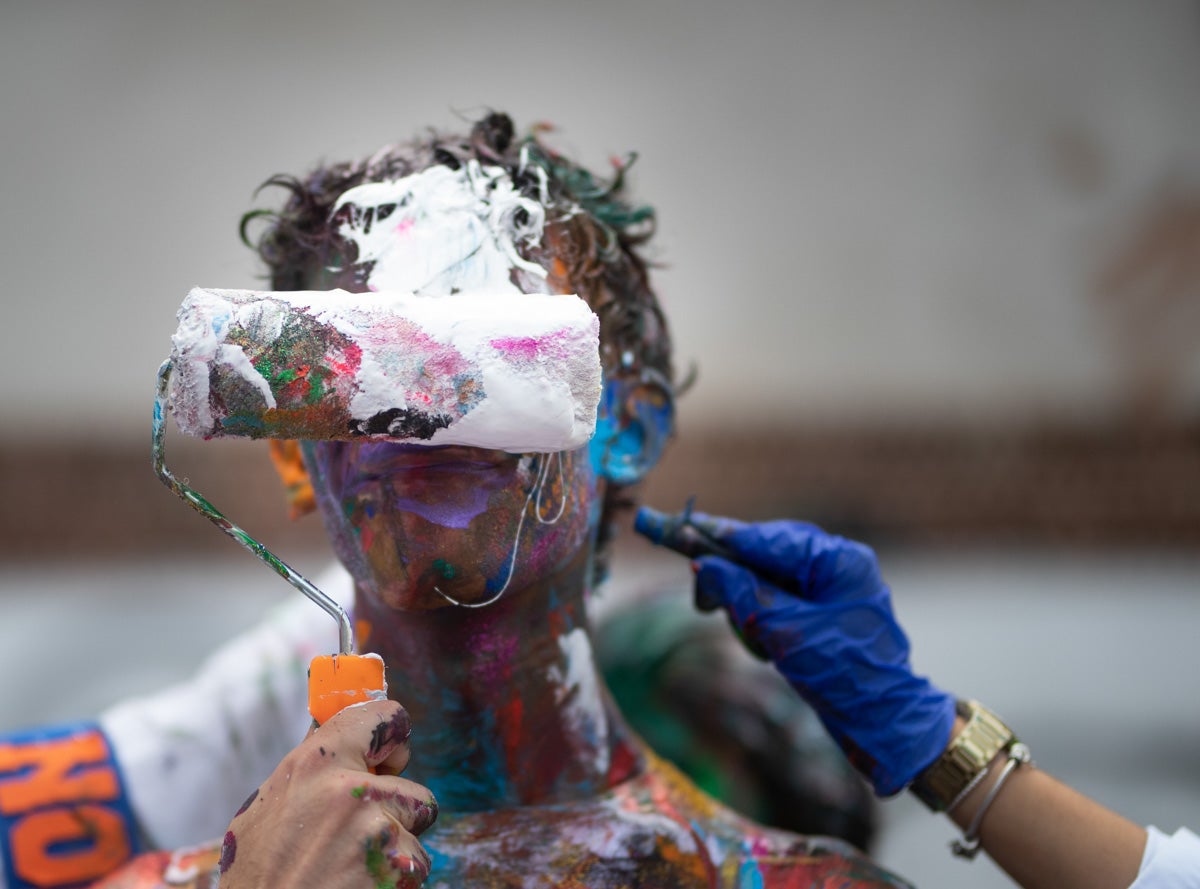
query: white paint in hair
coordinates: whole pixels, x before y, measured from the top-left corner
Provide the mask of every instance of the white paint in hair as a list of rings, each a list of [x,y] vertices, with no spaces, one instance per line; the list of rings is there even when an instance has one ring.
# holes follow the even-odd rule
[[[433,295],[480,289],[523,292],[513,278],[520,271],[526,288],[544,290],[545,268],[520,256],[519,245],[538,246],[545,224],[545,210],[539,202],[520,194],[506,170],[472,160],[456,170],[440,164],[397,180],[363,184],[347,190],[337,200],[332,211],[334,218],[342,218],[338,233],[358,247],[358,264],[371,263],[367,281],[369,289],[412,292]]]

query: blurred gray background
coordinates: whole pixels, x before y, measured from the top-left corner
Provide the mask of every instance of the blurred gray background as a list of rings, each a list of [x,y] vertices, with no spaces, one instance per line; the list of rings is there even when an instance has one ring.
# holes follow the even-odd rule
[[[696,365],[699,381],[680,403],[680,436],[645,496],[668,510],[694,492],[710,511],[810,517],[879,545],[917,648],[917,664],[961,692],[986,699],[1032,738],[1040,762],[1144,822],[1200,824],[1200,716],[1196,704],[1200,496],[1200,5],[1190,0],[819,2],[680,0],[437,2],[16,2],[0,4],[0,229],[6,317],[0,337],[0,644],[8,657],[47,653],[62,666],[62,691],[32,692],[13,671],[0,681],[0,728],[88,714],[120,696],[184,676],[210,647],[287,592],[154,482],[148,464],[149,409],[157,363],[167,354],[176,308],[190,286],[257,286],[255,258],[236,238],[240,213],[279,200],[253,191],[269,176],[364,153],[427,128],[463,128],[488,108],[510,111],[520,128],[550,121],[559,147],[604,170],[610,156],[636,150],[635,193],[658,208],[657,285],[673,325],[680,371]],[[182,473],[281,553],[314,570],[327,560],[316,520],[290,525],[259,447],[171,441]],[[889,805],[881,856],[920,885],[1008,885],[987,865],[950,862],[944,826],[901,801]],[[686,570],[626,544],[625,590],[686,583]]]

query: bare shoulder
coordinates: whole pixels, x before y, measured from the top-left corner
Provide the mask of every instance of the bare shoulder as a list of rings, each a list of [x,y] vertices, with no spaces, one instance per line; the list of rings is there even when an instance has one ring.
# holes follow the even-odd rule
[[[624,782],[602,797],[559,805],[527,807],[457,815],[443,811],[437,823],[421,837],[434,865],[425,887],[444,889],[478,886],[493,889],[562,886],[602,889],[637,886],[704,887],[708,889],[905,889],[909,884],[880,868],[848,844],[828,838],[806,837],[757,825],[705,795],[675,769],[649,754],[646,772]],[[219,843],[192,849],[141,855],[92,889],[217,889],[221,848]]]
[[[910,885],[877,866],[853,847],[833,839],[801,836],[760,826],[711,799],[669,765],[651,756],[645,773],[623,783],[599,799],[545,807],[533,807],[457,816],[444,814],[422,839],[435,863],[428,887],[566,885],[604,889],[632,886],[716,887],[876,889],[899,889]]]

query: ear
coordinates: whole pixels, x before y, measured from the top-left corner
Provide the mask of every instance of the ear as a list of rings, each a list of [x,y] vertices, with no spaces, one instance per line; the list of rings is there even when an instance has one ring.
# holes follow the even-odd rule
[[[605,381],[597,413],[597,427],[590,444],[590,459],[596,474],[617,485],[629,485],[637,483],[656,465],[673,433],[674,425],[674,399],[671,384],[658,373],[644,369],[639,372],[619,371]]]
[[[298,441],[272,439],[268,441],[270,455],[275,468],[285,486],[287,499],[290,507],[290,517],[295,520],[313,511],[316,505],[312,485],[303,462],[301,449]]]

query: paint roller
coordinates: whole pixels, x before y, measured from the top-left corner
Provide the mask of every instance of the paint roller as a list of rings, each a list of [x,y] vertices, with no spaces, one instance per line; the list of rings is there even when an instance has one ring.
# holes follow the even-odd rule
[[[345,609],[229,519],[166,468],[164,444],[167,412],[183,433],[204,438],[234,437],[328,440],[372,439],[431,446],[462,445],[519,453],[550,453],[582,447],[594,432],[601,387],[598,319],[583,300],[573,295],[484,291],[435,296],[401,293],[350,294],[343,291],[279,292],[193,288],[180,308],[172,352],[159,371],[153,423],[154,470],[164,484],[334,618],[339,630],[339,654],[314,658],[309,671],[309,711],[320,724],[350,704],[387,696],[383,661],[376,655],[357,655],[351,621]]]

